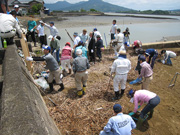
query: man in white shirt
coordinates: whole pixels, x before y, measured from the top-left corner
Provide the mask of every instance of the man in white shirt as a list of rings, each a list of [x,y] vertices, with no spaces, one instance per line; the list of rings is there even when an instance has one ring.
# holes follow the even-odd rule
[[[19,37],[21,38],[22,31],[21,30],[19,25],[18,24],[18,23],[15,18],[16,18],[16,11],[12,11],[11,14],[6,14],[0,13],[0,37],[3,39],[8,39],[6,40],[8,45],[11,44],[13,44],[13,39],[17,31]]]
[[[117,42],[117,44],[115,44],[113,50],[114,48],[115,58],[118,56],[118,52],[121,50],[125,50],[125,48],[123,42],[124,38],[124,34],[122,34],[120,28],[118,28],[117,31],[117,36],[116,34],[114,41],[113,39],[112,44],[113,42]]]
[[[117,29],[116,20],[113,20],[112,24],[113,24],[110,31],[111,35],[111,40],[115,39],[115,34],[117,33]]]
[[[83,29],[83,33],[81,33],[79,37],[80,37],[81,41],[83,41],[84,45],[84,47],[88,48],[87,47],[88,41],[88,37],[87,30],[85,29]]]
[[[48,22],[51,24],[49,25],[45,23],[45,26],[49,28],[50,30],[50,35],[52,35],[54,37],[58,36],[58,31],[56,27],[54,26],[54,22]]]
[[[96,38],[98,34],[102,40],[102,37],[100,33],[97,29],[98,28],[94,28],[93,32],[94,30],[94,37],[96,42],[97,42],[97,38]]]
[[[136,128],[136,125],[133,119],[129,115],[125,114],[122,113],[122,108],[120,104],[115,104],[113,107],[113,111],[114,109],[115,116],[111,117],[108,122],[106,126],[105,126],[103,131],[100,132],[100,135],[131,135],[131,130]]]
[[[75,49],[78,45],[79,41],[81,41],[80,37],[79,37],[77,32],[74,32],[73,37],[74,35],[74,45],[73,49]]]
[[[164,55],[164,60],[163,58],[162,63],[165,64],[166,60],[168,65],[172,65],[172,62],[170,58],[175,58],[176,57],[176,53],[172,52],[174,51],[162,50],[161,53],[161,55]]]
[[[117,73],[116,74],[113,80],[113,85],[115,93],[115,98],[114,96],[113,100],[117,100],[121,97],[123,96],[124,92],[126,87],[127,75],[131,68],[131,63],[126,57],[126,51],[120,51],[119,54],[118,59],[116,59],[113,63],[112,67],[111,68],[111,76],[113,73]],[[119,94],[119,82],[121,85],[121,94]]]
[[[39,39],[41,44],[41,49],[44,44],[45,46],[45,40],[44,27],[44,22],[43,21],[39,21],[40,23],[37,28],[37,31]]]

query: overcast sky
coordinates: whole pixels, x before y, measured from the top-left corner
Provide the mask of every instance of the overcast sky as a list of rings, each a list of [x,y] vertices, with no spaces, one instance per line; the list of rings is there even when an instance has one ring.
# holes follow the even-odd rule
[[[150,10],[148,9],[155,10],[163,10],[176,9],[180,9],[180,0],[104,0],[102,1],[108,2],[112,4],[122,6],[124,7],[133,9],[138,10]],[[76,3],[82,1],[89,1],[87,0],[66,0],[67,2],[72,3]],[[58,1],[65,1],[63,0],[44,0],[46,4],[47,3],[54,3]]]

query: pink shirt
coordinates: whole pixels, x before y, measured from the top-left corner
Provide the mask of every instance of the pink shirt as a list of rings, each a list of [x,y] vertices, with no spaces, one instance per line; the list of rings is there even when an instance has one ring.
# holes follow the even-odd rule
[[[138,102],[140,102],[140,106],[144,103],[148,103],[150,99],[154,98],[155,96],[156,98],[156,94],[150,91],[146,90],[139,90],[135,92],[133,100],[134,102],[134,112],[136,113],[138,109]]]
[[[153,75],[153,71],[150,65],[151,64],[149,64],[145,61],[141,63],[140,66],[142,67],[141,70],[141,75],[140,73],[139,78],[143,77],[147,78],[145,77],[149,77]]]
[[[69,47],[68,45],[64,47],[61,54],[61,60],[71,59],[72,58],[71,53],[71,49],[72,51],[71,47]]]

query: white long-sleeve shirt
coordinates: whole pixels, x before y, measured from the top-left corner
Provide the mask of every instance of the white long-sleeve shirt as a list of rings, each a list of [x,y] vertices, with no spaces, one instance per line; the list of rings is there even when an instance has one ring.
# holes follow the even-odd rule
[[[50,33],[53,37],[58,35],[58,31],[56,27],[54,26],[51,27],[51,26],[45,23],[45,26],[49,28],[50,29]]]
[[[16,30],[20,36],[22,33],[22,32],[19,25],[18,24],[18,23],[14,17],[12,15],[8,14],[0,13],[0,25],[1,23],[0,28],[0,35],[2,31],[2,33],[9,32],[14,29],[16,29]]]
[[[131,67],[131,63],[128,59],[120,57],[117,58],[119,59],[116,59],[113,63],[112,67],[111,68],[111,73],[116,72],[116,75],[126,74],[130,71]]]
[[[176,57],[176,53],[173,52],[173,51],[166,51],[165,56],[164,54],[164,58],[165,61],[169,58],[167,57],[174,58]]]
[[[112,131],[113,133],[113,135],[131,135],[131,130],[137,127],[136,126],[136,125],[134,121],[131,117],[132,116],[130,116],[126,114],[121,113],[117,114],[117,115],[110,118],[107,124],[104,128],[104,132],[108,133],[108,132]]]

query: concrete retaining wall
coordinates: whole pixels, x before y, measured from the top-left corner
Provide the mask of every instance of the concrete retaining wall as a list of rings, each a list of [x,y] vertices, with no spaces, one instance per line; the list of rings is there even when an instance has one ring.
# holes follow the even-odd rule
[[[26,73],[29,74],[21,59],[18,55],[16,49],[17,49],[15,45],[12,45],[7,47],[3,63],[3,72],[4,76],[3,87],[1,95],[0,118],[0,134],[3,135],[61,135],[60,131],[59,131],[54,122],[50,116],[44,101],[39,91],[35,85],[27,79],[27,77],[23,74],[23,70],[22,69],[26,70]]]

